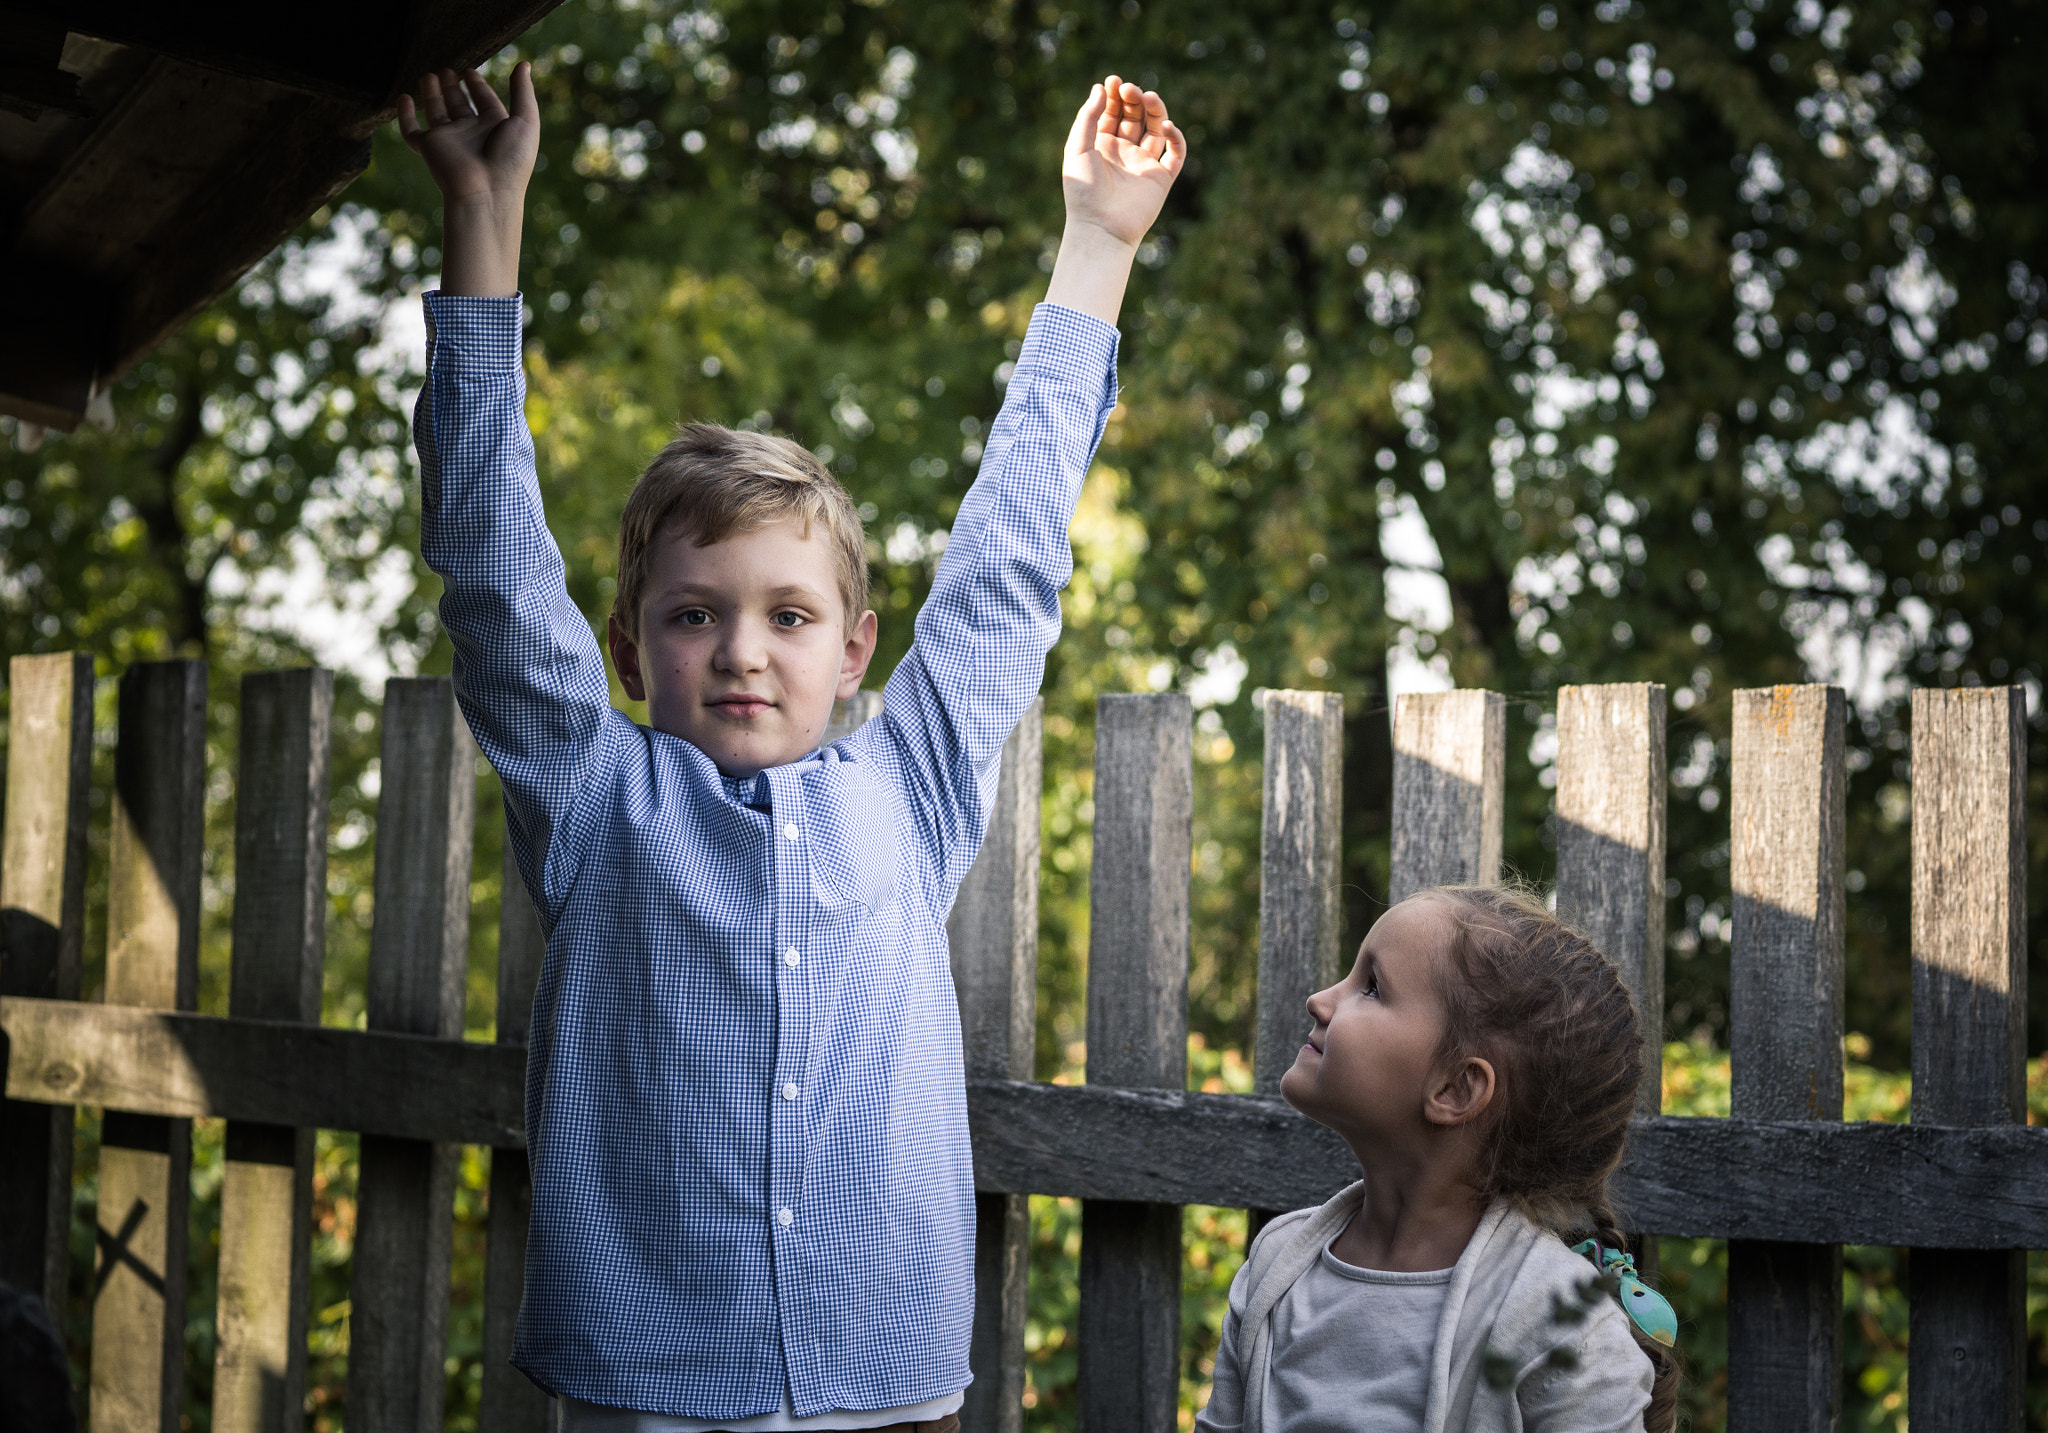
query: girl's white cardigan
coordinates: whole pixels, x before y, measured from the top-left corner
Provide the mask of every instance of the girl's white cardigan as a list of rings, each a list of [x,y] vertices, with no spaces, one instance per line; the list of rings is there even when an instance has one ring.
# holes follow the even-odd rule
[[[1581,1346],[1598,1322],[1628,1317],[1611,1300],[1601,1297],[1581,1323],[1559,1322],[1555,1309],[1580,1307],[1578,1290],[1593,1274],[1592,1264],[1502,1201],[1490,1206],[1458,1261],[1445,1297],[1432,1360],[1422,1433],[1521,1433],[1523,1422],[1513,1388],[1542,1367],[1559,1345]],[[1242,1433],[1261,1433],[1264,1395],[1271,1359],[1269,1316],[1277,1303],[1363,1205],[1363,1181],[1348,1187],[1319,1208],[1296,1211],[1274,1219],[1252,1245],[1243,1282],[1237,1349],[1244,1393]],[[1484,1372],[1488,1353],[1499,1354],[1513,1371],[1511,1387],[1500,1390],[1488,1385]]]

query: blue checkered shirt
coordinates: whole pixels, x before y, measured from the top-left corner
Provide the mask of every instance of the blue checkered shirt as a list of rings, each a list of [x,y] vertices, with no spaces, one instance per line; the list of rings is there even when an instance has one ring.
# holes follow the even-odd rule
[[[912,1406],[965,1388],[973,1295],[973,1182],[959,1024],[943,922],[985,832],[1001,746],[1039,687],[1072,563],[1067,526],[1115,396],[1115,329],[1050,304],[1038,308],[905,657],[886,684],[882,716],[807,760],[733,783],[686,740],[638,726],[614,709],[591,625],[565,592],[563,560],[545,524],[524,405],[519,300],[427,295],[428,367],[414,422],[422,473],[422,552],[447,585],[441,609],[463,712],[504,787],[510,840],[549,939],[532,1013],[526,1101],[534,1206],[514,1361],[543,1387],[593,1403],[702,1419],[740,1419],[791,1406],[796,1415]]]

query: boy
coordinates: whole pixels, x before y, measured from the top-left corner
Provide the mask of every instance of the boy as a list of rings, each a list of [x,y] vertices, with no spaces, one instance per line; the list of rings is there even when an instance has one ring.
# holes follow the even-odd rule
[[[504,783],[511,841],[550,939],[533,1009],[527,1099],[534,1210],[514,1361],[562,1402],[567,1428],[647,1432],[957,1428],[972,1309],[973,1188],[958,1027],[943,921],[984,834],[1002,742],[1038,688],[1072,562],[1065,528],[1114,399],[1115,322],[1132,258],[1186,155],[1158,97],[1110,76],[1079,110],[1063,160],[1068,223],[1046,303],[1037,311],[907,656],[886,684],[883,718],[819,751],[833,701],[856,692],[876,643],[859,522],[845,493],[811,454],[787,441],[693,424],[643,474],[624,515],[610,647],[627,694],[648,702],[651,731],[613,711],[599,649],[565,591],[560,557],[544,525],[523,409],[517,267],[524,188],[537,150],[537,109],[525,64],[514,71],[509,112],[476,73],[424,77],[420,110],[401,102],[401,132],[428,163],[446,207],[443,290],[427,296],[429,362],[416,416],[424,555],[448,585],[442,605],[464,714]]]

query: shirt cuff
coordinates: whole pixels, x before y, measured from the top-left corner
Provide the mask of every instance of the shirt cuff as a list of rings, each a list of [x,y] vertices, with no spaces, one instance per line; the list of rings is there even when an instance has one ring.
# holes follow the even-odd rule
[[[422,295],[427,325],[429,368],[453,366],[488,371],[518,371],[522,360],[523,294],[498,297],[456,296],[433,290]]]
[[[1063,306],[1042,302],[1036,306],[1017,358],[1015,372],[1029,371],[1062,379],[1102,383],[1105,392],[1104,411],[1116,401],[1116,362],[1120,341],[1119,330],[1096,317]]]

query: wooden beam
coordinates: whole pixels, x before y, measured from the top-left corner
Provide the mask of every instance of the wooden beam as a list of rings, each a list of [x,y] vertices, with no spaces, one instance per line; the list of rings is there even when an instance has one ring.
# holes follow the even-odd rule
[[[1183,1090],[1186,1082],[1187,994],[1192,818],[1192,713],[1185,695],[1107,695],[1098,699],[1087,1009],[1087,1077],[1090,1085]],[[1173,1203],[1094,1199],[1083,1205],[1079,1297],[1079,1419],[1084,1428],[1173,1433],[1177,1428],[1180,1316],[1181,1210]]]
[[[1912,699],[1912,792],[1913,1120],[1959,1126],[2013,1127],[2024,1123],[2027,980],[2027,730],[2024,694],[2018,686],[1969,690],[1915,690]],[[1960,1251],[1939,1240],[1911,1255],[1909,1370],[1910,1411],[1916,1433],[1959,1433],[2021,1427],[2025,1370],[2025,1259],[2019,1248]]]
[[[1731,874],[1734,902],[1731,966],[1731,1111],[1740,1118],[1839,1122],[1843,1096],[1842,1050],[1845,790],[1844,697],[1839,687],[1782,686],[1734,693],[1731,775]],[[1839,1245],[1744,1239],[1731,1243],[1729,1254],[1729,1404],[1731,1425],[1832,1433],[1840,1418],[1841,1255]]]
[[[371,1028],[452,1039],[462,1032],[475,783],[475,749],[456,705],[452,680],[430,677],[386,682],[367,1016]],[[442,1422],[456,1146],[365,1137],[360,1147],[358,1225],[352,1276],[348,1402],[350,1426],[360,1433],[410,1433]]]
[[[523,1147],[524,1048],[393,1033],[20,998],[0,999],[0,1026],[9,1041],[8,1098],[94,1106],[184,1118],[212,1117],[272,1124],[357,1130],[376,1138]]]
[[[1005,745],[997,792],[984,845],[960,889],[948,922],[948,940],[962,1024],[964,1066],[969,1079],[1030,1081],[1034,1066],[1042,761],[1042,701],[1034,701]],[[993,1433],[1022,1433],[1025,1380],[1029,1215],[1027,1194],[983,1192],[976,1195],[976,1301],[969,1357],[973,1374],[960,1415],[963,1427]]]
[[[201,866],[204,826],[207,669],[200,661],[137,663],[122,676],[108,883],[106,1004],[192,1010],[197,996]],[[188,1120],[113,1111],[102,1120],[97,1217],[98,1250],[91,1353],[91,1427],[98,1433],[174,1432],[180,1424],[184,1353],[187,1223],[190,1194],[190,1131]]]
[[[12,657],[10,664],[9,732],[3,856],[0,860],[0,995],[75,1000],[79,992],[83,931],[89,782],[93,723],[93,661],[86,653]],[[0,1100],[0,1279],[37,1294],[51,1311],[63,1309],[67,1288],[74,1114],[72,1109]]]
[[[396,1138],[521,1148],[524,1051],[514,1046],[10,997],[0,1000],[0,1027],[11,1049],[6,1092],[12,1100],[113,1105],[142,1113],[356,1129]],[[2048,1128],[1659,1117],[1637,1117],[1615,1193],[1645,1225],[1676,1237],[1967,1249],[2048,1248]],[[977,1184],[984,1192],[1288,1209],[1316,1204],[1355,1177],[1355,1162],[1338,1139],[1279,1101],[1260,1097],[1003,1081],[969,1083]]]
[[[248,674],[242,679],[240,767],[236,788],[235,898],[230,1009],[233,1016],[319,1024],[324,950],[333,673],[309,668]],[[298,1433],[303,1425],[310,1282],[313,1129],[236,1121],[228,1124],[222,1192],[212,1427],[219,1433]]]
[[[1500,694],[1477,690],[1401,694],[1395,703],[1390,904],[1433,885],[1493,882],[1500,876],[1504,799],[1505,703]]]

